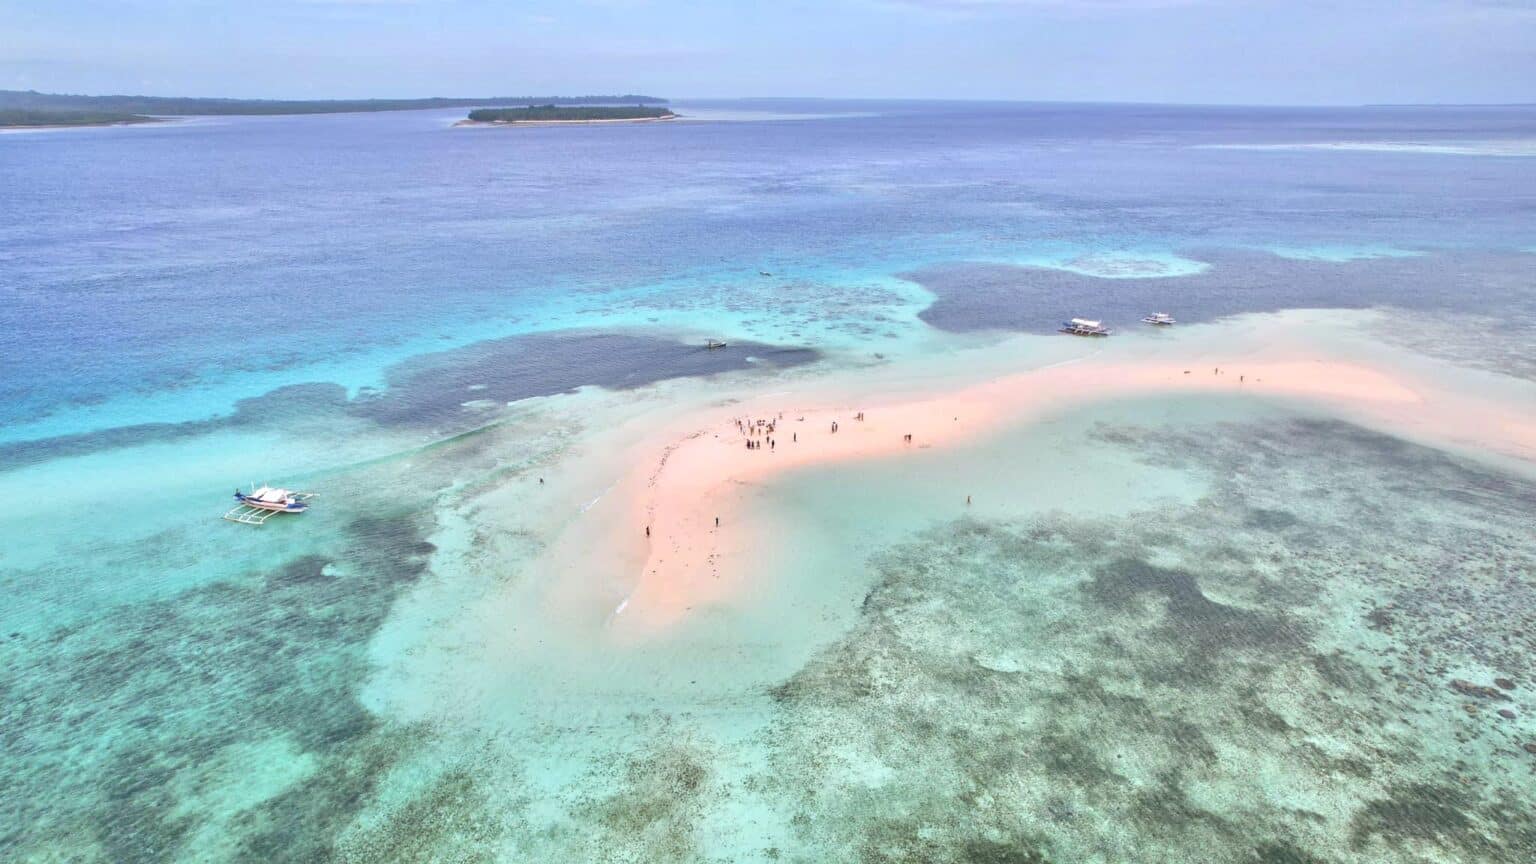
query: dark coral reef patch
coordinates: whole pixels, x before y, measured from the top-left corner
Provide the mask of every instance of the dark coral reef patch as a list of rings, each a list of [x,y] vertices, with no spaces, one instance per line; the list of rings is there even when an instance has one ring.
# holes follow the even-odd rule
[[[1198,504],[1110,519],[1046,515],[1007,524],[964,519],[881,554],[873,563],[879,576],[855,629],[772,692],[781,711],[771,737],[777,756],[773,780],[802,817],[795,823],[802,843],[840,860],[974,860],[974,855],[1021,856],[1016,860],[1457,861],[1522,862],[1536,858],[1536,786],[1518,734],[1491,711],[1463,711],[1463,701],[1504,703],[1522,693],[1493,682],[1527,668],[1536,652],[1536,484],[1345,424],[1300,421],[1191,430],[1101,427],[1095,437],[1108,446],[1131,449],[1153,466],[1181,465],[1205,472],[1210,491]],[[1488,669],[1487,679],[1455,690],[1451,670]]]

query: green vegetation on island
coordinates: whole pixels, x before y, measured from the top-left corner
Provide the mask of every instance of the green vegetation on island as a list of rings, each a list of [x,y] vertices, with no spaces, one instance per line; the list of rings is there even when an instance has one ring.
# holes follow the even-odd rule
[[[553,104],[544,104],[513,108],[483,108],[470,111],[467,119],[472,122],[493,123],[634,120],[669,119],[676,116],[670,109],[660,106],[635,105],[625,106],[561,106]]]
[[[11,127],[90,126],[156,122],[158,118],[129,113],[100,111],[50,110],[8,109],[0,107],[0,128]]]
[[[34,91],[0,90],[0,110],[63,112],[106,112],[127,114],[173,116],[198,115],[273,115],[391,111],[488,106],[640,104],[664,105],[667,100],[637,94],[560,97],[513,97],[331,100],[279,100],[112,95],[98,96],[41,93]]]

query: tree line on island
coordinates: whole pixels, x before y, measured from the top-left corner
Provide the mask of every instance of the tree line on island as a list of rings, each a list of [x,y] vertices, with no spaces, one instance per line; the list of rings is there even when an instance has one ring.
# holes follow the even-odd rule
[[[564,106],[553,104],[543,104],[512,108],[479,108],[469,112],[468,121],[484,123],[507,123],[524,122],[664,119],[676,116],[671,110],[663,106],[634,105]]]
[[[159,118],[129,113],[103,111],[6,109],[0,108],[0,127],[85,126],[156,122]]]
[[[510,106],[665,106],[667,99],[635,94],[562,97],[519,97],[323,100],[282,100],[114,95],[96,96],[42,93],[35,91],[0,90],[0,126],[93,125],[151,121],[164,116],[312,114]]]

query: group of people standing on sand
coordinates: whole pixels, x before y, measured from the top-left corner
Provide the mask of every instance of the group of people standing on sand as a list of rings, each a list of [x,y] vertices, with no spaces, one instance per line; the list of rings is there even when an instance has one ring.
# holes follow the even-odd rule
[[[773,436],[777,420],[753,419],[745,419],[737,418],[735,422],[739,431],[746,436],[746,448],[750,450],[762,449],[766,443],[768,450],[776,449],[776,440]],[[782,412],[778,415],[782,419]]]
[[[769,449],[775,449],[776,445],[775,433],[777,422],[783,419],[783,413],[779,412],[776,417],[771,419],[735,418],[735,422],[738,432],[746,436],[746,449],[764,449],[764,444]],[[840,420],[831,420],[829,427],[830,433],[834,434],[840,431]],[[865,412],[859,411],[854,416],[855,421],[864,421],[866,417]],[[913,434],[904,434],[903,442],[910,443],[914,440]],[[798,432],[792,434],[792,441],[798,442]],[[799,420],[804,421],[803,415]]]
[[[770,419],[738,418],[734,419],[738,432],[746,436],[745,447],[750,450],[763,449],[776,449],[776,439],[774,435],[778,421],[783,419],[783,413],[779,412],[776,417]],[[831,420],[829,430],[834,434],[840,431],[840,420]],[[856,421],[866,420],[865,412],[859,411],[853,416]],[[902,439],[906,443],[912,443],[914,438],[913,434],[905,434]],[[798,442],[798,432],[792,434],[792,441]],[[804,421],[803,415],[799,420]]]

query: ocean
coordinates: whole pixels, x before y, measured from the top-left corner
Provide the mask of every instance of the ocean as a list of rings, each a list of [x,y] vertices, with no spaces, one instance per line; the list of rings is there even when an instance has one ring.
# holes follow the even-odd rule
[[[753,538],[730,548],[742,584],[701,599],[660,632],[624,631],[634,551],[592,527],[630,519],[627,475],[663,428],[734,405],[854,406],[1067,363],[1255,356],[1281,340],[1411,374],[1536,422],[1536,108],[1260,108],[784,99],[677,103],[678,122],[535,128],[452,128],[462,111],[193,119],[135,126],[0,133],[0,767],[0,858],[30,861],[1531,861],[1536,851],[1536,472],[1529,458],[1285,400],[1199,394],[1079,402],[906,458],[824,461],[740,486]],[[221,521],[233,488],[269,483],[317,492],[310,511],[256,528]],[[1101,318],[1122,332],[1091,345],[1052,332],[1069,316]],[[1137,329],[1153,310],[1180,318],[1170,334]]]

